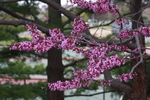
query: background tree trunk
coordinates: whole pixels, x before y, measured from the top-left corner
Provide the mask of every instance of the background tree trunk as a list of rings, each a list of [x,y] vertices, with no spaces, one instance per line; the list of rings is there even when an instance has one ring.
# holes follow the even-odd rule
[[[51,83],[61,80],[62,81],[64,80],[63,75],[64,68],[62,62],[62,50],[59,50],[55,48],[54,48],[48,51],[48,65],[46,71],[47,69],[48,82]],[[58,28],[62,29],[61,14],[58,10],[56,10],[53,8],[49,6],[48,10],[49,12],[49,18],[48,23],[50,28]],[[64,92],[62,91],[50,91],[49,87],[47,90],[47,100],[63,100],[64,98]],[[60,0],[52,0],[54,1],[59,4],[60,4]]]
[[[130,95],[131,100],[147,100],[147,86],[146,71],[146,66],[145,61],[143,58],[143,63],[141,64],[137,67],[136,67],[135,71],[138,75],[134,77],[132,86],[132,90],[131,97]],[[131,18],[132,22],[132,29],[136,29],[141,26],[142,26],[143,21],[142,18],[142,12],[139,10],[141,10],[142,0],[130,0],[130,9],[132,16]],[[144,36],[142,34],[140,37],[140,43],[143,47],[145,44]],[[132,67],[140,61],[140,59],[138,58],[136,58],[132,60]],[[134,41],[133,41],[134,43],[136,42]]]
[[[56,50],[58,49],[54,48],[48,51],[48,64],[47,68],[48,82],[51,83],[61,80],[63,80],[63,72],[64,68],[63,70],[62,59],[62,51],[60,50]],[[64,95],[63,91],[50,91],[50,90],[48,87],[47,94],[47,100],[62,100],[64,99]]]

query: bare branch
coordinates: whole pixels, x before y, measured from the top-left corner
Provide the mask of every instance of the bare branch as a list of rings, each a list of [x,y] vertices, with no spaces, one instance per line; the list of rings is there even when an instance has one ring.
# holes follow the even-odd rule
[[[84,12],[84,9],[82,9],[82,10],[78,12],[75,16],[78,16]],[[64,25],[68,24],[71,20],[68,20],[64,22]]]
[[[87,59],[88,58],[84,58],[79,60],[78,60],[70,63],[66,65],[64,65],[65,68],[71,66],[73,66],[74,65]]]
[[[29,11],[34,18],[35,21],[39,19],[38,18],[33,12],[31,8],[31,4],[27,1],[29,0],[25,0],[26,4],[27,2],[27,7]]]
[[[93,28],[104,26],[107,26],[113,23],[115,20],[110,21],[109,23],[97,25],[97,26],[90,27],[90,29]]]
[[[138,35],[135,35],[135,38],[137,46],[139,50],[140,60],[137,64],[133,66],[130,72],[130,74],[132,74],[134,70],[137,66],[143,62],[143,56],[140,44],[140,41]]]
[[[47,3],[47,4],[55,9],[56,9],[62,13],[66,16],[71,20],[72,20],[73,22],[74,18],[76,18],[76,16],[68,11],[64,8],[60,6],[60,5],[56,3],[52,0],[39,0],[42,2]]]
[[[89,29],[99,27],[103,26],[107,26],[113,23],[114,23],[115,20],[113,20],[107,23],[94,26],[89,28]],[[127,13],[123,15],[120,17],[124,17],[130,14],[131,13]]]
[[[35,24],[40,31],[47,34],[48,36],[49,32],[49,29],[44,27],[40,25],[29,21],[19,20],[9,20],[11,21],[5,20],[0,20],[0,24],[3,25],[11,25],[16,26],[29,24],[32,23],[30,24]]]
[[[19,15],[5,8],[1,7],[0,6],[0,10],[1,10],[10,15],[18,19],[20,19],[28,21],[32,21],[33,20],[26,19],[26,18]]]
[[[40,1],[47,4],[55,9],[59,10],[59,11],[69,18],[69,20],[73,21],[77,16],[70,12],[64,8],[60,6],[60,5],[53,1],[47,0],[38,0]],[[82,11],[77,14],[78,16],[81,12],[82,14]],[[18,0],[13,0],[16,1]]]

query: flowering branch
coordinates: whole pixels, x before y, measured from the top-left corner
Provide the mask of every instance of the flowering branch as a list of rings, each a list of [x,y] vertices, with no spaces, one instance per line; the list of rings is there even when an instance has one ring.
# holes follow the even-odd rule
[[[31,23],[29,24],[33,24],[36,25],[39,30],[44,33],[49,34],[49,29],[42,26],[33,22],[22,20],[8,20],[10,21],[6,20],[0,20],[0,24],[3,25],[12,25],[16,27],[20,25],[25,25]]]
[[[26,20],[27,21],[31,21],[32,22],[34,20],[31,20],[19,15],[19,14],[13,12],[5,8],[0,6],[0,10],[1,10],[14,17],[18,19]]]
[[[108,42],[104,43],[99,40],[99,42],[95,41],[93,37],[92,38],[89,35],[88,39],[84,37],[82,33],[84,33],[89,28],[88,24],[84,23],[83,19],[79,18],[75,18],[72,27],[73,30],[71,31],[70,36],[66,36],[59,30],[61,29],[52,29],[48,32],[50,36],[45,37],[40,34],[40,32],[36,26],[37,25],[29,24],[25,25],[28,29],[32,38],[32,41],[26,41],[12,44],[11,49],[10,47],[11,50],[30,51],[34,51],[37,53],[42,53],[46,52],[52,48],[56,48],[66,50],[71,50],[79,54],[80,54],[86,58],[88,58],[87,69],[88,70],[77,69],[79,70],[74,70],[73,74],[74,78],[70,81],[67,80],[62,82],[58,81],[54,83],[48,83],[48,86],[51,91],[60,90],[58,91],[63,91],[69,89],[73,89],[77,88],[90,86],[90,85],[93,81],[97,81],[98,82],[103,86],[108,85],[124,91],[127,95],[131,92],[131,88],[125,84],[121,83],[122,81],[127,82],[134,77],[135,73],[133,73],[135,67],[137,66],[135,65],[129,74],[124,74],[120,75],[119,74],[117,78],[112,78],[111,74],[109,70],[117,66],[119,67],[125,64],[126,57],[121,57],[116,54],[116,51],[129,52],[134,55],[136,55],[136,53],[139,53],[141,60],[138,64],[143,62],[143,58],[140,43],[138,37],[141,33],[142,34],[147,37],[150,37],[150,27],[140,27],[139,29],[135,30],[121,30],[118,36],[121,41],[117,40],[112,42],[113,43]],[[84,9],[87,8],[91,10],[95,13],[100,14],[110,13],[115,15],[119,15],[118,14],[115,10],[119,8],[118,7],[110,4],[107,0],[99,0],[96,2],[89,1],[89,2],[82,0],[73,0],[72,3],[76,4],[82,8]],[[138,49],[133,50],[129,48],[124,43],[128,42],[134,38],[134,34],[135,35],[136,43],[135,47],[138,47]],[[103,72],[106,80],[96,80],[96,78],[100,78],[100,77]],[[123,23],[125,19],[122,19],[116,22],[119,24],[119,25]],[[51,1],[47,0],[42,0],[40,1],[46,2],[50,5],[52,4]],[[54,4],[58,10],[58,6]],[[81,44],[83,44],[86,46],[81,46]],[[71,15],[73,19],[74,16]],[[115,45],[118,43],[120,45]],[[125,41],[121,40],[125,39]],[[90,41],[89,36],[91,39]]]

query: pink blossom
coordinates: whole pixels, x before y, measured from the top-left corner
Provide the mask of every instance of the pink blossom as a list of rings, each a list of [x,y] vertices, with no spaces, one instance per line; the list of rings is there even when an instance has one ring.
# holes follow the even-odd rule
[[[60,29],[52,29],[48,31],[50,32],[48,33],[52,36],[50,37],[49,38],[49,39],[52,43],[53,41],[53,47],[58,47],[60,50],[61,46],[61,42],[65,39],[65,37],[63,33],[61,33]]]
[[[117,79],[118,78],[120,81],[128,82],[130,80],[128,79],[133,79],[133,76],[138,75],[135,73],[133,74],[126,74],[118,75]]]
[[[136,30],[134,31],[129,30],[126,29],[122,30],[119,34],[119,36],[121,39],[133,37],[135,35],[136,35],[140,36],[140,32]]]
[[[108,11],[112,14],[117,16],[119,11],[120,11],[120,10],[117,5],[108,4],[110,5],[110,10]]]
[[[110,86],[111,84],[110,80],[100,80],[100,83],[102,86],[103,87],[107,85]]]
[[[40,33],[41,32],[37,29],[36,25],[32,24],[26,24],[27,29],[28,27],[28,31],[29,31],[33,41],[34,42],[42,41],[44,38]]]
[[[119,26],[124,23],[126,22],[126,20],[122,18],[118,18],[120,19],[116,19],[115,21],[118,26]]]
[[[76,43],[75,39],[71,38],[69,38],[65,39],[63,42],[62,40],[61,47],[62,49],[69,50],[73,49],[75,46],[75,41]]]
[[[73,31],[72,29],[71,35],[80,37],[82,32],[85,30],[89,27],[89,25],[84,23],[83,20],[84,19],[79,18],[75,18],[74,21],[73,26],[72,24],[73,28]]]
[[[140,31],[144,36],[149,37],[150,37],[150,26],[148,27],[142,27],[141,25],[140,30]]]
[[[34,45],[33,49],[34,49],[36,53],[42,53],[46,52],[52,48],[53,46],[53,42],[50,40],[45,40],[40,43],[36,43],[38,44]]]
[[[83,87],[88,86],[93,82],[95,78],[99,78],[101,73],[105,71],[106,69],[110,69],[114,67],[123,65],[125,63],[125,59],[122,57],[117,56],[119,55],[114,55],[110,56],[109,53],[113,53],[114,52],[113,50],[115,49],[125,51],[129,49],[128,47],[124,45],[125,46],[108,45],[107,43],[98,43],[94,41],[89,41],[83,38],[79,38],[81,37],[81,33],[88,28],[88,25],[85,24],[82,19],[78,18],[74,20],[72,35],[73,36],[64,36],[64,34],[58,29],[53,29],[49,30],[50,34],[50,36],[44,37],[39,34],[39,31],[37,31],[37,27],[28,25],[29,31],[31,31],[32,41],[30,41],[20,42],[12,45],[11,48],[12,50],[29,51],[33,50],[37,53],[42,53],[46,52],[50,49],[54,47],[56,47],[65,50],[72,50],[76,52],[81,54],[86,57],[89,58],[87,65],[88,65],[87,70],[81,70],[83,69],[76,70],[73,72],[74,76],[74,79],[70,81],[63,81],[65,82],[58,81],[54,83],[48,83],[49,88],[53,91],[57,90],[62,91],[69,89],[71,89]],[[124,75],[117,78],[127,81],[129,79],[131,79],[132,78],[126,75]],[[101,81],[99,82],[103,85],[110,85],[110,82],[108,81]],[[84,42],[87,43],[86,48],[84,47],[80,47],[80,42]],[[130,31],[124,31],[128,33],[126,37],[130,37]],[[102,0],[102,2],[106,2],[108,1]],[[132,32],[132,34],[137,34],[133,32]],[[122,34],[123,33],[119,34],[122,35]],[[75,45],[79,44],[78,45],[78,46]]]
[[[23,41],[25,42],[21,42],[12,44],[10,50],[16,50],[25,51],[29,51],[33,50],[33,46],[36,45],[32,43],[34,42],[27,41]]]
[[[90,0],[91,1],[81,0],[69,0],[72,2],[70,3],[76,4],[83,9],[87,8],[91,10],[95,13],[100,14],[104,14],[109,12],[115,15],[118,15],[117,11],[120,11],[116,5],[114,5],[110,4],[108,0],[99,0],[95,2],[93,2]]]
[[[53,91],[57,90],[62,91],[69,89],[73,89],[83,87],[89,86],[91,82],[89,79],[85,79],[89,76],[86,76],[88,75],[84,76],[85,78],[78,76],[76,76],[73,80],[69,81],[63,81],[65,82],[58,81],[54,83],[48,83],[49,90],[50,89]],[[74,72],[75,75],[82,74],[86,75],[82,72],[84,71],[81,70],[78,70]]]
[[[61,33],[60,29],[51,29],[50,31],[49,29],[49,33],[51,36],[51,40],[54,41],[60,41],[61,42],[65,37],[63,33]]]
[[[74,47],[72,50],[79,54],[82,52],[83,52],[83,48],[81,47]]]

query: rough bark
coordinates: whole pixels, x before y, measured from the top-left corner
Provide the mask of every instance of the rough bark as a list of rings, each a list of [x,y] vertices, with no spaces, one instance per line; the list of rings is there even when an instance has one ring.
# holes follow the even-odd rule
[[[62,63],[62,50],[59,50],[55,48],[52,48],[52,49],[48,51],[48,65],[46,70],[47,70],[48,81],[49,83],[53,83],[57,81],[62,81],[64,80],[63,75],[64,67]],[[53,8],[49,6],[49,19],[48,23],[50,26],[50,28],[60,28],[60,29],[62,28],[61,19],[61,13],[57,10],[56,10]],[[51,91],[48,87],[47,92],[47,100],[64,100],[64,92],[62,91]],[[50,0],[48,1],[53,1],[57,3],[58,4],[60,4],[60,0]]]
[[[62,58],[61,54],[62,56],[62,51],[60,50],[56,50],[58,49],[54,48],[48,51],[48,63],[47,70],[48,82],[51,83],[55,82],[59,80],[63,80],[63,69],[64,71],[63,67],[64,68],[62,64]],[[49,87],[47,90],[47,100],[63,100],[64,96],[63,90],[62,92],[58,91],[50,91]]]
[[[147,86],[146,71],[146,67],[145,62],[143,59],[143,63],[142,63],[138,66],[135,68],[134,72],[138,73],[137,74],[137,75],[138,76],[134,77],[132,87],[132,92],[130,96],[130,99],[133,100],[147,100]],[[143,21],[142,18],[142,12],[139,10],[141,10],[142,0],[131,0],[130,3],[131,6],[130,7],[131,12],[132,16],[132,29],[135,29],[141,26],[142,26]],[[144,37],[142,34],[140,37],[140,43],[143,47],[145,45],[144,38]],[[134,59],[132,61],[132,66],[133,66],[141,60],[138,58]],[[133,42],[135,42],[134,40]]]
[[[66,17],[69,18],[70,20],[74,20],[74,18],[76,18],[76,16],[73,14],[71,13],[64,8],[62,7],[58,3],[54,2],[55,0],[40,0],[40,1],[45,3],[54,8],[53,9],[57,10],[57,11],[59,11],[64,14]],[[57,0],[56,1],[57,1]]]
[[[129,97],[130,97],[131,91],[131,87],[129,87],[129,86],[125,84],[120,82],[119,80],[115,80],[113,79],[111,74],[109,70],[105,70],[104,72],[104,76],[106,80],[112,80],[111,83],[111,87],[112,87],[118,90],[123,92]]]

